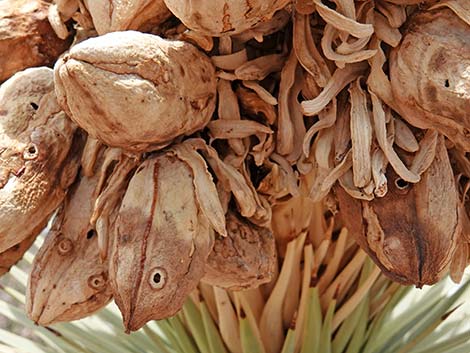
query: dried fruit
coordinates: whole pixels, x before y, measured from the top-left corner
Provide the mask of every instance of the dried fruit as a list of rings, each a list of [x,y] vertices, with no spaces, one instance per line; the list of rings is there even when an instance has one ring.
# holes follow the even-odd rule
[[[112,293],[108,278],[108,268],[107,263],[102,263],[99,256],[98,240],[95,231],[90,225],[89,221],[92,213],[101,175],[97,174],[91,177],[81,176],[80,180],[73,185],[55,219],[51,229],[34,260],[28,284],[26,309],[30,318],[35,322],[41,325],[48,325],[56,322],[77,320],[89,315],[106,305],[111,299]]]
[[[232,0],[226,1],[215,0],[211,1],[195,0],[164,0],[167,6],[173,14],[177,17],[190,29],[212,36],[234,35],[254,27],[261,22],[265,22],[272,18],[275,12],[285,7],[291,0],[265,0],[243,1]]]
[[[169,41],[153,35],[131,31],[111,33],[84,41],[73,47],[55,66],[55,83],[59,102],[72,119],[92,136],[111,146],[133,151],[144,151],[157,149],[168,144],[178,136],[191,134],[207,125],[215,108],[216,86],[215,70],[209,59],[192,45],[181,41]]]
[[[62,53],[70,46],[70,41],[60,40],[55,34],[47,18],[49,2],[41,0],[4,0],[0,2],[0,82],[4,81],[17,72],[30,67],[45,65],[52,65],[61,53]]]
[[[204,272],[205,263],[213,245],[213,236],[210,224],[223,213],[218,198],[216,204],[210,203],[213,197],[217,198],[217,192],[204,163],[198,168],[198,161],[203,163],[202,157],[196,158],[196,152],[185,151],[184,146],[175,146],[180,148],[178,154],[170,151],[147,160],[141,164],[132,178],[122,201],[115,227],[115,238],[110,268],[110,274],[115,300],[122,313],[125,327],[127,331],[140,329],[148,320],[166,318],[176,313],[182,306],[188,294],[195,289]],[[222,225],[225,229],[225,220]]]
[[[215,286],[233,290],[252,289],[271,281],[275,271],[277,258],[274,239],[272,233],[269,229],[256,226],[245,220],[230,210],[226,217],[227,225],[227,237],[216,236],[213,249],[207,260],[203,281]]]
[[[466,151],[470,151],[470,70],[470,23],[467,23],[453,11],[447,8],[419,12],[409,23],[400,46],[393,51],[390,58],[390,73],[392,90],[404,118],[411,124],[420,128],[431,128],[436,129]],[[463,4],[466,0],[454,1]]]
[[[0,254],[0,276],[8,272],[13,265],[20,261],[24,254],[31,246],[33,244],[39,233],[44,227],[46,225],[42,224],[38,227],[38,230],[33,230],[32,235],[25,239],[21,242],[8,249]]]
[[[171,14],[166,7],[163,0],[135,0],[131,1],[105,0],[85,0],[85,4],[90,14],[97,32],[100,36],[109,32],[129,30],[139,30],[144,32],[161,23],[168,18]]]
[[[434,284],[443,276],[454,253],[461,231],[461,223],[459,215],[459,199],[443,136],[439,136],[435,160],[417,184],[410,184],[402,179],[389,167],[386,174],[387,179],[394,182],[389,184],[388,191],[385,197],[366,202],[349,197],[342,188],[337,187],[336,192],[339,202],[340,211],[345,224],[361,246],[388,277],[405,285],[413,284],[420,287],[426,284]]]
[[[17,73],[0,87],[0,252],[4,251],[32,235],[33,231],[37,231],[40,224],[44,225],[52,212],[60,205],[70,184],[74,181],[78,167],[82,140],[81,136],[75,133],[76,127],[59,108],[53,89],[53,71],[47,68],[36,68]]]

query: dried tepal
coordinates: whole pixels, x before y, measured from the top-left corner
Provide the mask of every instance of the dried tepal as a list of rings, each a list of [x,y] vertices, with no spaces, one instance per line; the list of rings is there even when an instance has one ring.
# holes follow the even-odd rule
[[[466,0],[295,1],[281,0],[258,1],[178,0],[151,1],[57,0],[47,8],[52,28],[74,44],[55,63],[53,75],[50,68],[29,69],[8,79],[0,89],[0,263],[4,272],[18,260],[54,212],[62,204],[31,271],[27,308],[32,319],[42,325],[81,318],[104,306],[112,296],[122,314],[126,331],[138,330],[149,321],[189,313],[188,296],[217,319],[223,342],[231,352],[242,352],[240,337],[230,333],[237,327],[254,326],[251,337],[269,353],[281,352],[283,338],[299,352],[302,328],[318,316],[326,321],[321,330],[335,335],[335,351],[343,352],[349,341],[339,342],[349,327],[366,327],[400,285],[434,284],[449,272],[454,280],[461,281],[470,254],[468,126],[470,99],[470,8]],[[365,298],[382,298],[362,312]],[[345,320],[351,313],[362,325]],[[192,327],[196,321],[185,318],[185,326]]]

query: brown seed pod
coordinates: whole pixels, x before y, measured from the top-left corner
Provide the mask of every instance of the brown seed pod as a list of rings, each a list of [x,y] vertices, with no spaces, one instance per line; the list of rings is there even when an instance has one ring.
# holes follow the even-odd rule
[[[46,1],[40,0],[4,0],[0,2],[0,82],[4,81],[17,72],[30,67],[45,65],[52,65],[60,54],[64,52],[70,45],[70,41],[60,40],[55,34],[47,19],[48,9],[49,5]]]
[[[192,45],[181,41],[169,41],[153,35],[132,31],[109,33],[99,37],[86,40],[73,47],[55,66],[55,77],[56,91],[59,102],[74,121],[91,135],[111,146],[138,152],[157,149],[181,135],[188,135],[202,128],[208,123],[215,108],[216,86],[215,70],[210,60]]]
[[[0,252],[4,251],[32,235],[33,231],[39,231],[38,227],[45,224],[51,213],[60,205],[68,188],[75,178],[77,172],[82,144],[82,137],[75,133],[76,127],[60,110],[53,89],[53,71],[47,68],[33,68],[16,74],[0,87]]]
[[[393,51],[390,57],[390,74],[393,93],[403,116],[410,124],[422,128],[431,128],[436,129],[467,151],[470,151],[470,71],[470,25],[462,20],[458,15],[448,8],[439,8],[438,10],[426,11],[417,14],[409,23],[400,46]]]
[[[213,208],[203,204],[213,195],[217,195],[213,182],[196,168],[182,159],[189,156],[181,152],[182,158],[171,151],[147,160],[141,164],[130,181],[119,211],[116,223],[114,246],[110,261],[110,277],[116,303],[121,311],[127,332],[137,330],[150,320],[166,318],[175,314],[182,306],[189,293],[194,290],[204,274],[205,263],[213,245],[213,235],[209,222],[211,218],[205,215]],[[215,208],[221,208],[220,203]]]
[[[108,268],[107,263],[102,263],[99,256],[98,240],[94,229],[90,227],[89,222],[93,208],[100,174],[90,177],[81,176],[80,180],[75,183],[69,192],[63,205],[56,217],[51,229],[34,260],[28,284],[26,309],[29,316],[32,320],[41,325],[47,325],[58,322],[77,320],[89,315],[106,305],[111,300],[112,294],[108,279]]]
[[[208,258],[205,270],[204,282],[216,286],[232,290],[237,290],[257,288],[262,284],[269,282],[274,274],[277,260],[275,242],[272,233],[269,229],[260,227],[253,224],[232,212],[230,210],[226,217],[227,225],[227,237],[221,237],[219,236],[215,238],[214,247]]]
[[[171,16],[171,14],[162,0],[135,0],[131,1],[103,0],[84,0],[93,21],[93,23],[99,36],[109,32],[129,30],[139,30],[144,32],[151,29],[154,26],[158,25]]]
[[[21,260],[26,251],[31,247],[37,237],[39,233],[44,227],[45,225],[41,224],[38,228],[38,230],[33,231],[32,235],[25,239],[21,242],[8,249],[0,254],[0,276],[1,276],[9,271],[11,267]]]
[[[188,28],[212,36],[218,36],[238,34],[272,18],[275,12],[285,7],[291,0],[265,0],[243,1],[233,0],[225,1],[215,0],[211,1],[195,0],[164,0],[166,5],[174,15],[180,19]]]
[[[340,187],[335,188],[343,221],[360,245],[389,278],[406,285],[414,284],[419,287],[436,283],[444,274],[454,253],[461,231],[461,223],[458,213],[459,201],[454,178],[443,137],[439,136],[435,159],[427,171],[423,173],[420,183],[411,184],[398,177],[390,166],[386,174],[389,184],[388,193],[382,198],[376,198],[371,201],[362,201],[352,198]]]

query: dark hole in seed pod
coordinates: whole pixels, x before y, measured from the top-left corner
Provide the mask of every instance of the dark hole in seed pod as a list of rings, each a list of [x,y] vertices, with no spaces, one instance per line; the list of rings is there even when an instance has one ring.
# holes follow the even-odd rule
[[[445,82],[445,84],[444,84],[446,88],[449,88],[450,87],[450,83],[448,79],[446,79]]]
[[[36,103],[32,102],[30,102],[31,107],[35,110],[37,110],[39,107]]]
[[[157,273],[154,274],[153,279],[154,283],[159,284],[161,280],[161,274],[157,272]]]
[[[28,153],[33,155],[34,153],[35,155],[37,151],[35,146],[31,145],[33,146],[28,147]]]
[[[397,178],[395,181],[395,184],[397,188],[402,190],[407,188],[409,185],[409,183],[401,178]]]
[[[90,229],[87,233],[86,237],[88,238],[86,239],[90,239],[93,238],[95,234],[95,230],[94,229]]]

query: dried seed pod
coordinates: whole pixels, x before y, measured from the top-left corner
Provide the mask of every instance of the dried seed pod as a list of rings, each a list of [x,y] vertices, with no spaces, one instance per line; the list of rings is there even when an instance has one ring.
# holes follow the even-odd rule
[[[93,23],[99,36],[109,32],[129,30],[139,30],[144,32],[161,23],[171,16],[171,14],[162,0],[135,0],[131,1],[105,0],[84,0],[93,21]]]
[[[175,314],[182,306],[187,296],[195,288],[204,274],[205,263],[213,245],[213,234],[206,216],[200,209],[202,200],[200,194],[216,193],[214,184],[213,190],[208,189],[197,179],[205,176],[200,174],[173,152],[168,152],[147,160],[140,165],[131,180],[122,202],[115,227],[115,238],[110,267],[110,277],[116,303],[123,314],[124,325],[127,331],[139,330],[148,320],[165,318]]]
[[[99,256],[98,240],[94,230],[89,222],[93,208],[100,176],[96,174],[90,178],[83,176],[70,190],[64,203],[56,217],[51,229],[39,251],[35,257],[28,283],[26,309],[29,316],[32,320],[41,325],[47,325],[58,322],[77,320],[89,315],[106,305],[111,299],[112,293],[108,278],[108,268],[107,263],[102,263]]]
[[[445,8],[432,11],[425,11],[418,14],[411,20],[405,32],[401,45],[392,52],[390,59],[390,73],[392,89],[403,116],[410,124],[422,128],[431,128],[436,129],[467,151],[470,151],[470,82],[469,70],[470,64],[470,25],[462,20],[459,16],[450,9]]]
[[[41,224],[38,228],[38,230],[33,231],[32,235],[25,239],[21,242],[8,249],[0,254],[0,276],[1,276],[9,271],[11,267],[21,260],[26,251],[31,247],[37,237],[39,233],[46,225]]]
[[[285,7],[291,0],[265,0],[243,1],[232,0],[226,1],[212,0],[214,1],[192,0],[164,0],[167,6],[173,14],[181,20],[187,27],[205,34],[212,36],[234,35],[254,27],[259,23],[267,21],[271,19],[276,11]]]
[[[72,119],[92,136],[101,140],[111,146],[138,152],[155,149],[168,144],[177,136],[190,134],[204,127],[210,119],[215,109],[216,87],[215,68],[209,59],[192,45],[181,41],[169,41],[153,35],[131,31],[111,33],[84,41],[73,47],[55,66],[55,84],[59,102]]]
[[[271,231],[266,228],[259,227],[253,224],[232,212],[229,211],[226,217],[227,225],[227,237],[216,237],[213,249],[208,258],[205,268],[205,274],[203,281],[212,285],[232,290],[238,290],[256,288],[262,284],[269,282],[273,277],[276,266],[276,252],[274,238]]]
[[[390,166],[387,171],[386,176],[389,181],[387,194],[381,198],[376,198],[370,202],[353,199],[339,186],[336,190],[341,214],[346,226],[354,236],[359,244],[371,257],[387,276],[396,281],[406,285],[413,284],[420,287],[426,284],[434,284],[442,277],[454,253],[457,242],[461,232],[461,223],[458,213],[459,201],[452,170],[445,145],[444,138],[440,135],[434,161],[417,184],[411,184],[398,177]]]
[[[47,19],[48,9],[49,5],[46,1],[40,0],[4,0],[0,2],[0,82],[4,81],[17,72],[30,67],[45,65],[52,65],[60,54],[64,52],[70,45],[70,41],[64,41],[59,39],[55,34]]]
[[[75,178],[78,167],[83,140],[81,135],[76,133],[76,126],[61,112],[56,100],[53,88],[53,71],[47,68],[33,68],[16,74],[0,87],[0,253],[28,238],[41,225],[45,224],[50,215],[63,200],[67,189]]]

